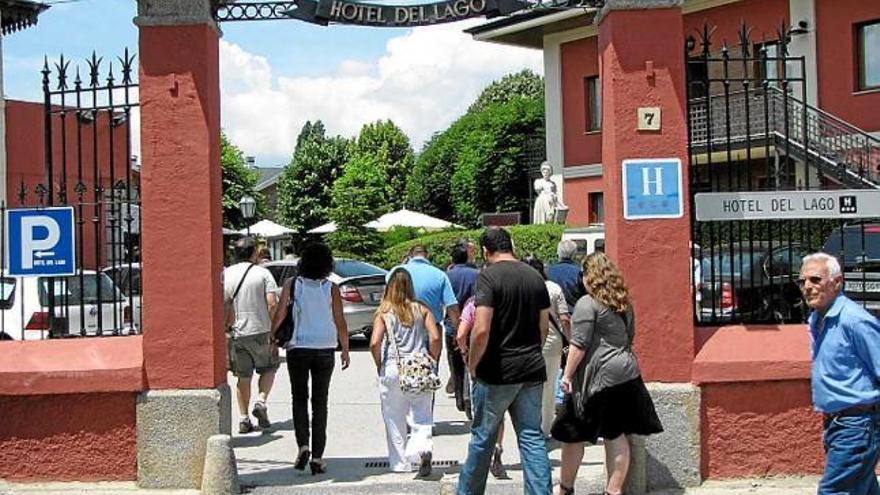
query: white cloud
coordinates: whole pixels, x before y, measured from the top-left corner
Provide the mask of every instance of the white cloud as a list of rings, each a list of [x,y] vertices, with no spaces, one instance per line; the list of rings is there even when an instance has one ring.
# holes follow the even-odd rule
[[[293,76],[275,75],[267,58],[246,51],[233,43],[220,41],[223,126],[230,138],[248,154],[256,155],[263,165],[284,163],[292,151],[297,134],[306,120],[322,120],[330,134],[355,136],[363,124],[380,119],[392,119],[407,133],[416,149],[435,132],[445,129],[454,119],[460,116],[489,82],[506,74],[526,68],[542,73],[542,55],[540,51],[522,49],[475,41],[462,31],[469,23],[457,23],[413,29],[388,41],[385,54],[377,60],[345,60],[331,73],[315,76]]]

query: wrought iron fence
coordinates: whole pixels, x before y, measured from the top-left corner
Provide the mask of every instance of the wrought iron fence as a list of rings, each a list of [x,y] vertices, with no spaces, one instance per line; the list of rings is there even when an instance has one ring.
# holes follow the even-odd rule
[[[0,206],[5,222],[7,211],[13,209],[43,209],[53,207],[71,207],[74,215],[75,249],[75,274],[68,276],[18,276],[10,273],[6,255],[0,263],[0,322],[4,339],[36,339],[136,334],[141,332],[140,197],[139,176],[133,155],[133,123],[138,105],[135,57],[126,50],[118,60],[105,61],[94,53],[82,71],[62,56],[55,62],[45,61],[42,73],[44,124],[44,169],[18,178],[17,197]],[[0,240],[4,254],[17,247],[10,247],[4,223]]]
[[[713,45],[713,28],[707,25],[686,45],[689,125],[690,186],[693,196],[704,192],[745,194],[762,190],[780,198],[797,196],[797,192],[878,188],[878,165],[880,150],[877,140],[838,118],[808,104],[804,57],[789,56],[790,31],[784,24],[779,28],[777,40],[753,43],[750,28],[743,24],[736,44],[721,43],[716,49]],[[710,325],[725,323],[785,323],[804,322],[809,313],[796,284],[803,255],[822,249],[839,257],[844,268],[847,293],[873,311],[880,313],[880,219],[863,219],[857,222],[831,218],[789,217],[785,219],[761,219],[761,215],[751,215],[749,220],[699,220],[695,213],[697,201],[692,201],[692,285],[696,323]]]

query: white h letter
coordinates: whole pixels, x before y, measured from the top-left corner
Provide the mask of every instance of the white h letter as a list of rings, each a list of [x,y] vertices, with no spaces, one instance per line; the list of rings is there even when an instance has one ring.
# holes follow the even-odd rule
[[[653,183],[657,189],[655,195],[662,196],[663,194],[662,171],[661,167],[654,168],[654,181],[650,180],[649,173],[649,168],[642,168],[643,188],[643,195],[648,196],[652,195],[650,186]]]

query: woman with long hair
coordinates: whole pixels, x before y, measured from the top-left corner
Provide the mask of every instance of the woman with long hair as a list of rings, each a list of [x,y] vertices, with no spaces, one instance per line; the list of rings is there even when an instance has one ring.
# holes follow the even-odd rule
[[[419,463],[418,476],[425,477],[431,474],[433,413],[432,406],[433,395],[432,391],[403,392],[399,379],[399,368],[403,359],[415,353],[429,354],[436,364],[440,356],[442,345],[437,324],[430,310],[424,305],[416,301],[412,278],[404,268],[397,268],[389,276],[384,295],[376,314],[371,337],[370,348],[378,372],[381,405],[386,431],[390,470],[397,472],[410,472],[413,461]],[[411,435],[407,442],[407,415],[411,417]]]
[[[285,281],[279,306],[273,318],[273,336],[289,311],[292,311],[293,336],[285,346],[291,389],[294,429],[299,450],[294,465],[296,470],[303,470],[307,462],[313,475],[326,472],[326,465],[322,457],[325,449],[330,379],[335,366],[335,351],[338,344],[341,348],[342,370],[347,369],[350,363],[348,331],[343,312],[342,301],[339,288],[327,278],[333,270],[334,261],[331,250],[324,243],[314,243],[305,247],[297,266],[298,276]],[[309,398],[311,394],[312,420],[309,417]]]
[[[555,495],[571,495],[584,452],[584,442],[596,443],[599,437],[603,438],[606,457],[607,481],[605,495],[617,495],[622,494],[630,461],[630,448],[627,436],[632,434],[649,435],[663,431],[652,400],[644,384],[632,346],[635,330],[634,313],[626,285],[619,269],[602,252],[593,252],[583,261],[583,281],[588,293],[577,302],[572,319],[572,333],[570,350],[560,386],[566,395],[564,411],[556,418],[551,432],[553,437],[563,443],[560,482],[555,491]]]

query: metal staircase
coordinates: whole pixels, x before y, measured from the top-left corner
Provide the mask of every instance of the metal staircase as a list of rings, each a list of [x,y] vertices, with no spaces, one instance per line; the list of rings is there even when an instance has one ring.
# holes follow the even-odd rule
[[[716,95],[690,100],[691,144],[701,151],[722,152],[729,147],[774,147],[778,151],[814,166],[826,177],[850,188],[880,188],[880,139],[827,112],[808,104],[773,86],[759,90]]]

